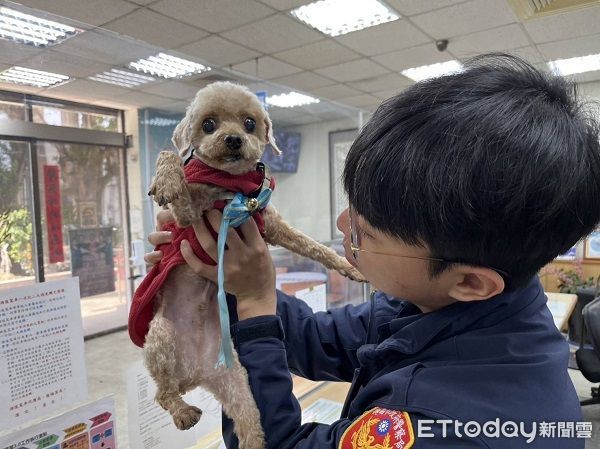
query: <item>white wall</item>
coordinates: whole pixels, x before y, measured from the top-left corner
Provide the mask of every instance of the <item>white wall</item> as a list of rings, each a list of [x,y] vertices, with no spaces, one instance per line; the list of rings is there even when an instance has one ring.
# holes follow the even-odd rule
[[[142,194],[140,163],[139,136],[138,115],[137,109],[125,110],[125,130],[128,135],[132,135],[133,141],[133,147],[127,149],[127,172],[128,176],[129,212],[131,231],[131,240],[141,239],[145,241],[142,213],[142,202],[144,198]]]
[[[316,239],[322,241],[331,240],[330,174],[329,151],[329,132],[357,128],[357,122],[349,119],[320,123],[288,128],[286,130],[301,132],[301,148],[297,173],[293,174],[276,173],[276,187],[272,197],[272,202],[287,222],[298,229]]]

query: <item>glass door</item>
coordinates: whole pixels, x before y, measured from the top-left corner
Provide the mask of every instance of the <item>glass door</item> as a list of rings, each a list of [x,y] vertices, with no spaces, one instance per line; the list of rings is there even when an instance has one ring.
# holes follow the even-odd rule
[[[8,140],[0,139],[0,285],[0,289],[7,289],[36,283],[36,260],[32,184],[32,178],[30,158],[30,144],[24,141]]]
[[[127,325],[127,283],[128,264],[126,252],[127,243],[124,194],[125,188],[123,148],[90,145],[37,141],[36,146],[44,254],[43,260],[45,281],[73,276],[79,276],[84,334],[90,335]]]

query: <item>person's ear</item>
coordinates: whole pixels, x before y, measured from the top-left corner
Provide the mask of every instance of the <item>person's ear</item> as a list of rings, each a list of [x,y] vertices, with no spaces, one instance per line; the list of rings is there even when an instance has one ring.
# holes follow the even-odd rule
[[[467,265],[460,265],[454,268],[453,282],[448,293],[454,299],[464,302],[486,300],[503,292],[505,288],[505,282],[501,275],[495,271],[489,268],[469,266]]]

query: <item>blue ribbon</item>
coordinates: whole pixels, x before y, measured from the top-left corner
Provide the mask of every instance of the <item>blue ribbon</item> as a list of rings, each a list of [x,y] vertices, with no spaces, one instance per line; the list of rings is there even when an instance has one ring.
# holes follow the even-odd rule
[[[236,228],[248,220],[251,216],[253,212],[260,210],[266,207],[271,197],[272,190],[268,188],[262,190],[256,199],[258,202],[258,207],[251,212],[247,207],[248,198],[240,193],[236,193],[232,201],[225,206],[218,237],[218,299],[220,315],[220,320],[222,336],[218,360],[216,367],[224,365],[228,368],[231,368],[233,364],[233,346],[230,331],[229,313],[226,300],[226,294],[224,288],[224,281],[223,260],[228,228],[231,226]]]

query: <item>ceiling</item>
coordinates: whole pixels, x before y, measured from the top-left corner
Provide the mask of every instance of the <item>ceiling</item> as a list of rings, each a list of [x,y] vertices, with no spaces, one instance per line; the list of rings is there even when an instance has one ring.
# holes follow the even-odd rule
[[[399,20],[333,38],[303,24],[289,14],[290,10],[311,0],[101,0],[19,0],[19,4],[0,0],[0,4],[81,28],[86,31],[46,50],[0,40],[0,70],[16,65],[69,75],[74,80],[52,88],[38,89],[0,83],[0,89],[13,90],[119,108],[146,107],[183,111],[196,91],[212,80],[226,78],[242,81],[255,91],[266,90],[269,95],[295,90],[320,98],[320,104],[290,109],[272,108],[271,115],[283,124],[302,124],[356,115],[358,109],[372,111],[381,101],[413,83],[398,72],[408,68],[455,59],[464,60],[483,51],[506,51],[521,56],[542,69],[549,60],[600,53],[600,1],[564,12],[521,20],[510,4],[527,0],[386,0],[386,4],[402,16]],[[87,77],[165,50],[169,53],[211,66],[211,72],[182,79],[157,81],[130,89],[92,81]],[[600,80],[600,70],[577,76],[580,82]],[[437,39],[449,39],[448,49],[443,52],[436,50]]]

